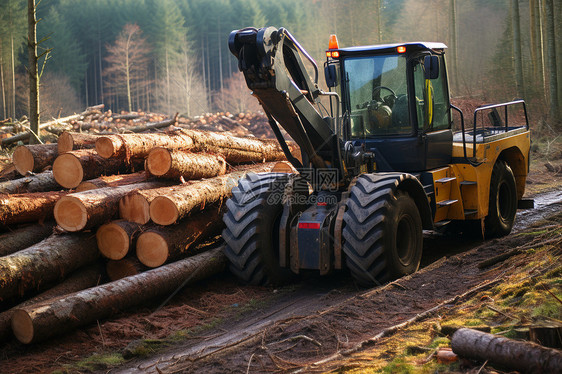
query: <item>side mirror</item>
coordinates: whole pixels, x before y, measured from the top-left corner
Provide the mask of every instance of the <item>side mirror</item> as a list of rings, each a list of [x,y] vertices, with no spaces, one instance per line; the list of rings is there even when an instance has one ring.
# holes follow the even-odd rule
[[[336,64],[329,64],[325,66],[325,77],[326,83],[328,87],[334,87],[338,84]]]
[[[437,56],[425,56],[424,59],[424,63],[425,79],[437,79],[439,76],[439,60]]]

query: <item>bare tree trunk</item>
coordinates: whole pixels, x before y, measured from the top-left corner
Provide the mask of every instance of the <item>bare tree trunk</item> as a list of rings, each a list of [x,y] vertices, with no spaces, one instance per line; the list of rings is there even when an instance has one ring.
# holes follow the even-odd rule
[[[3,117],[1,118],[7,118],[6,97],[5,99],[6,91],[5,93],[4,73],[3,64],[2,53],[1,44],[0,47],[0,80],[2,95],[2,99]]]
[[[539,91],[541,90],[545,91],[544,76],[544,65],[542,57],[541,29],[539,0],[530,0],[529,6],[530,8],[530,46],[533,71],[533,80]]]
[[[46,339],[51,336],[62,333],[107,317],[113,313],[142,303],[148,300],[170,294],[179,288],[223,271],[227,262],[221,247],[201,254],[132,276],[72,294],[68,296],[16,310],[12,318],[12,328],[17,339],[26,344]]]
[[[36,222],[53,217],[53,210],[55,205],[59,199],[69,192],[52,192],[42,192],[6,195],[0,195],[0,225],[5,225],[30,222]]]
[[[48,221],[41,224],[32,224],[15,230],[11,232],[0,235],[0,256],[6,256],[26,248],[48,237],[53,231],[54,226],[55,226],[53,221]]]
[[[559,92],[562,87],[562,3],[559,1],[553,1],[553,7],[554,5],[553,12],[554,18],[553,18],[555,30],[556,40],[556,53],[557,75],[558,83],[557,81],[558,94],[558,98],[559,118],[562,118],[562,114],[560,112],[562,109],[562,93]]]
[[[226,170],[226,161],[222,156],[212,154],[187,152],[178,150],[171,150],[161,147],[153,149],[148,155],[145,166],[149,173],[160,178],[192,180],[205,178],[209,178],[225,174]]]
[[[16,118],[16,92],[15,67],[14,48],[13,35],[11,35],[11,57],[12,89],[12,111],[11,116],[12,118]]]
[[[29,77],[29,118],[31,131],[37,136],[39,136],[40,111],[39,94],[39,78],[37,48],[36,29],[36,9],[35,0],[28,0],[28,53],[29,65],[28,69]],[[30,139],[30,143],[35,143],[39,140],[32,136]]]
[[[520,97],[525,97],[525,90],[523,76],[522,63],[521,40],[520,18],[519,7],[519,0],[512,0],[512,14],[513,36],[513,52],[516,83],[517,95]]]
[[[27,176],[13,180],[2,182],[0,182],[0,193],[7,194],[15,194],[24,193],[41,192],[52,191],[60,189],[60,187],[54,178],[51,170],[48,170],[41,173]]]
[[[451,45],[452,73],[451,75],[453,79],[452,85],[454,94],[458,95],[459,84],[458,77],[458,55],[457,34],[456,11],[456,0],[450,0],[450,41]]]
[[[547,56],[546,56],[548,76],[548,82],[550,102],[549,101],[550,109],[550,114],[551,118],[556,119],[560,117],[560,113],[558,107],[558,96],[557,73],[557,69],[555,36],[554,11],[553,0],[544,0],[544,4],[546,33],[546,50]]]

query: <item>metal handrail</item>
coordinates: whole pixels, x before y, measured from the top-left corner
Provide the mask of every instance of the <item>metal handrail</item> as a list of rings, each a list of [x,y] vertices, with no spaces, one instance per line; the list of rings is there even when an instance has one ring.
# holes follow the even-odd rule
[[[315,72],[315,82],[317,85],[319,75],[317,63],[292,35],[291,36],[290,32],[286,29],[282,27],[279,29],[279,33],[285,34],[289,40],[291,40],[293,43],[302,54],[310,61],[314,68]]]

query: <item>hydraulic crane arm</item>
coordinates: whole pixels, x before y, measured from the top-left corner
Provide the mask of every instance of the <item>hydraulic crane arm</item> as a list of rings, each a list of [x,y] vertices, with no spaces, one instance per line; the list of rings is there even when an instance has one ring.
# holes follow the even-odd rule
[[[315,169],[326,168],[339,169],[339,180],[345,176],[341,159],[341,143],[333,129],[335,121],[330,118],[326,121],[315,108],[317,97],[322,94],[317,85],[318,69],[314,61],[286,29],[282,28],[267,27],[259,29],[249,28],[231,32],[229,39],[229,49],[239,61],[239,68],[244,74],[247,84],[261,104],[269,119],[271,125],[289,160],[298,168],[305,166],[310,162]],[[303,152],[303,165],[299,165],[297,160],[290,154],[276,124],[279,123],[297,143]],[[315,71],[315,79],[312,80],[305,68],[301,53],[311,62]]]

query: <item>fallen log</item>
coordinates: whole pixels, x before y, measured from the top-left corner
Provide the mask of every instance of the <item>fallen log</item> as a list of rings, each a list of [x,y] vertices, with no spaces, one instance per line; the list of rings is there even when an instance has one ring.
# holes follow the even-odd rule
[[[68,296],[27,307],[16,309],[12,317],[12,326],[14,334],[19,341],[26,344],[46,339],[53,335],[62,333],[107,317],[113,313],[135,306],[157,297],[166,296],[182,287],[223,271],[227,262],[221,248],[213,250],[135,275],[75,293]]]
[[[103,256],[112,260],[118,260],[123,258],[126,256],[130,249],[134,247],[134,242],[141,231],[142,227],[136,223],[123,220],[116,220],[99,227],[96,233],[96,237],[98,248]]]
[[[191,212],[195,210],[201,209],[205,206],[230,196],[232,188],[238,184],[238,180],[243,177],[248,173],[269,172],[274,165],[272,163],[258,164],[241,171],[238,171],[221,176],[199,181],[192,181],[192,183],[146,191],[142,194],[149,195],[150,204],[149,209],[150,218],[156,223],[160,225],[170,225],[186,216]]]
[[[94,227],[102,224],[110,220],[117,214],[119,207],[119,201],[123,196],[132,191],[139,189],[148,189],[160,187],[166,184],[158,181],[153,182],[146,182],[115,187],[108,187],[69,194],[60,199],[54,207],[54,216],[57,224],[67,231],[73,232]]]
[[[48,192],[41,192],[18,194],[0,194],[0,224],[6,225],[11,224],[33,222],[41,221],[52,217],[55,205],[59,199],[69,193],[64,191],[52,191]]]
[[[155,122],[151,122],[133,127],[129,127],[125,129],[128,132],[138,133],[147,131],[155,129],[158,129],[174,125],[176,123],[178,114],[177,112],[174,116],[175,117],[170,118],[160,121]]]
[[[113,281],[121,279],[130,276],[138,274],[149,269],[144,265],[134,256],[128,256],[124,258],[119,260],[109,260],[106,265],[106,272],[110,280]]]
[[[225,225],[221,219],[223,210],[220,206],[215,206],[206,209],[203,211],[184,220],[177,225],[162,227],[157,227],[146,230],[138,237],[136,245],[136,255],[140,262],[148,267],[154,268],[162,265],[167,262],[176,260],[180,258],[195,254],[192,251],[192,247],[203,239],[219,233]]]
[[[87,133],[81,133],[64,131],[59,137],[57,143],[58,153],[61,154],[74,150],[80,149],[95,148],[95,143],[99,136]]]
[[[0,313],[0,342],[5,341],[13,337],[11,326],[11,320],[14,310],[28,306],[57,297],[66,295],[98,285],[101,279],[101,266],[97,263],[75,271],[65,280],[61,283],[26,301],[10,309]]]
[[[0,193],[11,194],[19,193],[40,192],[50,191],[60,189],[60,187],[54,178],[51,170],[46,170],[46,171],[36,174],[27,175],[18,179],[0,182]]]
[[[21,175],[25,175],[29,172],[39,172],[48,166],[50,166],[58,155],[57,146],[56,144],[37,144],[35,145],[23,145],[16,147],[12,156],[13,163],[17,170]]]
[[[78,234],[52,235],[40,242],[35,244],[28,248],[7,256],[0,257],[0,302],[11,298],[24,295],[28,291],[40,289],[51,283],[62,279],[75,270],[94,261],[99,256],[94,235],[90,233]]]
[[[11,232],[0,235],[0,256],[5,256],[19,251],[23,249],[27,248],[51,235],[55,224],[51,221],[42,223],[29,225],[15,230]]]
[[[180,131],[173,131],[175,132],[144,134],[124,134],[101,136],[97,139],[95,147],[98,154],[104,158],[129,158],[133,157],[140,158],[145,158],[154,147],[164,147],[170,149],[188,149],[192,148],[193,144],[192,138]]]
[[[81,182],[76,188],[74,192],[81,192],[94,189],[108,187],[114,187],[138,183],[145,182],[148,180],[148,174],[144,171],[140,171],[140,172],[128,174],[123,174],[104,176],[97,178]]]
[[[534,373],[553,373],[558,372],[562,366],[562,351],[550,348],[546,348],[534,343],[514,340],[466,328],[463,328],[456,331],[452,337],[451,344],[453,351],[460,356],[481,361],[486,361],[507,368],[519,371]]]
[[[112,175],[122,173],[130,173],[136,170],[142,170],[144,165],[144,160],[135,159],[129,160],[131,162],[125,162],[121,159],[115,158],[105,159],[99,156],[94,149],[83,149],[81,150],[71,151],[58,156],[55,160],[52,167],[55,180],[62,186],[66,188],[76,188],[83,180],[88,179],[96,178],[102,175]]]
[[[222,156],[209,154],[194,153],[178,150],[171,150],[166,148],[158,147],[150,151],[146,160],[146,168],[150,174],[162,178],[176,179],[183,178],[186,180],[192,180],[205,178],[209,178],[225,174],[226,170],[226,161]]]

